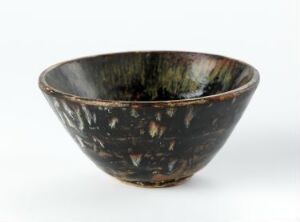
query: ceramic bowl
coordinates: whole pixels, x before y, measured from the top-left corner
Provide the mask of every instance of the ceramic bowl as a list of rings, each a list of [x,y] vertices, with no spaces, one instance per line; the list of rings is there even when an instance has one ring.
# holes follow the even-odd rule
[[[259,75],[256,69],[245,63],[226,57],[201,53],[162,51],[150,51],[146,52],[129,52],[100,55],[76,59],[58,64],[49,68],[42,73],[39,80],[39,86],[62,123],[86,155],[100,168],[108,174],[126,182],[141,186],[162,187],[175,185],[188,178],[208,164],[225,142],[239,120],[259,82]]]

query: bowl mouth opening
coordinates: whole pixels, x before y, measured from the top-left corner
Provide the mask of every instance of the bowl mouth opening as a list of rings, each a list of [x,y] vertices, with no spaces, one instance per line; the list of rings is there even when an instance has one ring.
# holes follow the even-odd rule
[[[258,84],[260,79],[258,70],[251,65],[240,60],[225,56],[216,54],[196,52],[182,51],[160,51],[152,50],[150,51],[132,51],[109,53],[99,54],[77,58],[61,62],[51,66],[46,69],[40,74],[39,79],[39,86],[42,91],[46,94],[63,98],[73,101],[78,102],[89,105],[94,105],[114,107],[121,107],[145,105],[149,105],[161,107],[166,106],[177,106],[195,104],[205,104],[207,103],[232,99],[246,92],[256,88]],[[252,75],[249,81],[233,89],[226,91],[210,95],[190,98],[175,99],[157,100],[119,100],[109,99],[91,98],[77,95],[62,91],[63,90],[58,89],[47,82],[46,77],[53,70],[63,65],[85,59],[92,59],[97,57],[101,57],[119,55],[140,54],[144,53],[160,53],[183,54],[193,54],[225,59],[241,64],[248,68],[252,71]]]

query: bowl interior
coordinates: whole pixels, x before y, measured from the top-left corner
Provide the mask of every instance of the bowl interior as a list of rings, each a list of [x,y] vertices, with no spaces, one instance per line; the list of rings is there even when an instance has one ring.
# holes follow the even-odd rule
[[[62,92],[76,96],[94,99],[112,100],[139,101],[171,100],[191,98],[213,95],[235,89],[245,84],[250,81],[254,73],[254,69],[247,65],[238,61],[224,57],[197,53],[179,52],[132,52],[126,53],[109,54],[84,58],[63,63],[50,69],[44,73],[44,80],[47,85]]]

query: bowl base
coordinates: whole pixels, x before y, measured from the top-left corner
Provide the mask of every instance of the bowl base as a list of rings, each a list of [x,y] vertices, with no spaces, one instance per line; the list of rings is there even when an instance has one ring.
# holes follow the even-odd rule
[[[190,176],[186,176],[188,177],[185,177],[177,179],[163,181],[157,182],[147,182],[133,181],[129,181],[121,179],[118,179],[122,182],[139,187],[152,188],[161,188],[175,186],[183,183],[188,179],[192,177]]]

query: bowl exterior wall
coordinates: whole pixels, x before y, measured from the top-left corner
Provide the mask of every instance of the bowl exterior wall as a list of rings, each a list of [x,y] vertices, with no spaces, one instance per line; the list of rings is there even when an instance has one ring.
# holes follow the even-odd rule
[[[170,100],[170,106],[155,106],[155,104],[141,104],[127,105],[123,107],[115,107],[91,105],[53,94],[44,93],[48,101],[64,126],[85,154],[98,166],[107,173],[124,181],[149,184],[160,183],[166,181],[179,180],[190,176],[206,165],[223,145],[243,113],[255,89],[251,89],[230,99],[221,99],[200,104],[181,105],[177,103],[173,106]]]

